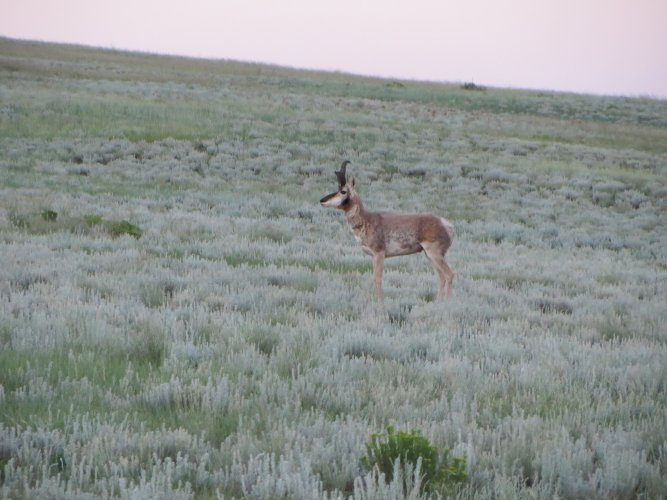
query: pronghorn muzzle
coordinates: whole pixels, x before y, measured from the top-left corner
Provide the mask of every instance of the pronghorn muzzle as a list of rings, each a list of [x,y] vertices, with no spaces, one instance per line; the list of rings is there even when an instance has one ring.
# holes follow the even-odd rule
[[[320,200],[320,203],[323,205],[328,201],[338,194],[338,192],[334,192],[334,193],[329,194],[324,197]]]

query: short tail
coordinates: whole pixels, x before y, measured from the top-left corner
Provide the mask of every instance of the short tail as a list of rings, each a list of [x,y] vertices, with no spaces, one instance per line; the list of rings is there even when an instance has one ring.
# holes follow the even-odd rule
[[[446,231],[450,239],[452,242],[456,234],[456,230],[454,225],[450,222],[443,218],[441,218],[442,224]]]

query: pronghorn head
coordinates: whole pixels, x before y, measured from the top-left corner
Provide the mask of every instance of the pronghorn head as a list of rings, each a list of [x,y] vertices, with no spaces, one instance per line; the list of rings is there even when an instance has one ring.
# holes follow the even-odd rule
[[[349,182],[346,178],[346,167],[350,162],[346,159],[341,165],[340,170],[335,172],[339,184],[338,191],[329,194],[321,199],[320,202],[322,206],[327,207],[337,208],[345,210],[350,206],[350,202],[356,195],[354,188],[355,182],[353,177]]]

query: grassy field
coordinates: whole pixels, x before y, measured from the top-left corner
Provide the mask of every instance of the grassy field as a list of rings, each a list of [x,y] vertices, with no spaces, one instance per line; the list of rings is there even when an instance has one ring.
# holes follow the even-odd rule
[[[468,481],[430,494],[469,498],[665,498],[667,485],[667,101],[493,89],[374,79],[246,64],[161,57],[0,39],[0,498],[56,498],[402,498],[405,494],[400,475],[388,483],[361,464],[367,440],[386,426],[421,432],[434,446],[466,460]],[[418,255],[385,262],[384,303],[374,302],[371,261],[362,253],[338,211],[321,209],[317,200],[337,187],[334,171],[345,158],[367,209],[436,212],[455,223],[458,233],[447,259],[457,276],[451,301],[434,303],[436,279],[426,259]]]

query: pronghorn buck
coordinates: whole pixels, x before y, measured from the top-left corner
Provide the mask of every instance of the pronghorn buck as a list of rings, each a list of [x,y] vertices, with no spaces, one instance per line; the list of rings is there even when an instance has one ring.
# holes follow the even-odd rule
[[[436,300],[442,299],[444,286],[447,285],[446,298],[450,297],[454,277],[454,273],[446,262],[444,257],[451,244],[455,234],[454,225],[445,219],[429,213],[401,214],[366,211],[359,195],[355,190],[354,177],[349,182],[346,177],[346,167],[350,162],[346,160],[342,163],[340,171],[335,172],[339,183],[338,191],[331,193],[320,200],[321,206],[342,209],[345,213],[346,219],[356,239],[361,245],[364,252],[372,257],[377,298],[382,299],[382,277],[384,258],[412,254],[424,251],[438,277],[439,283]]]

